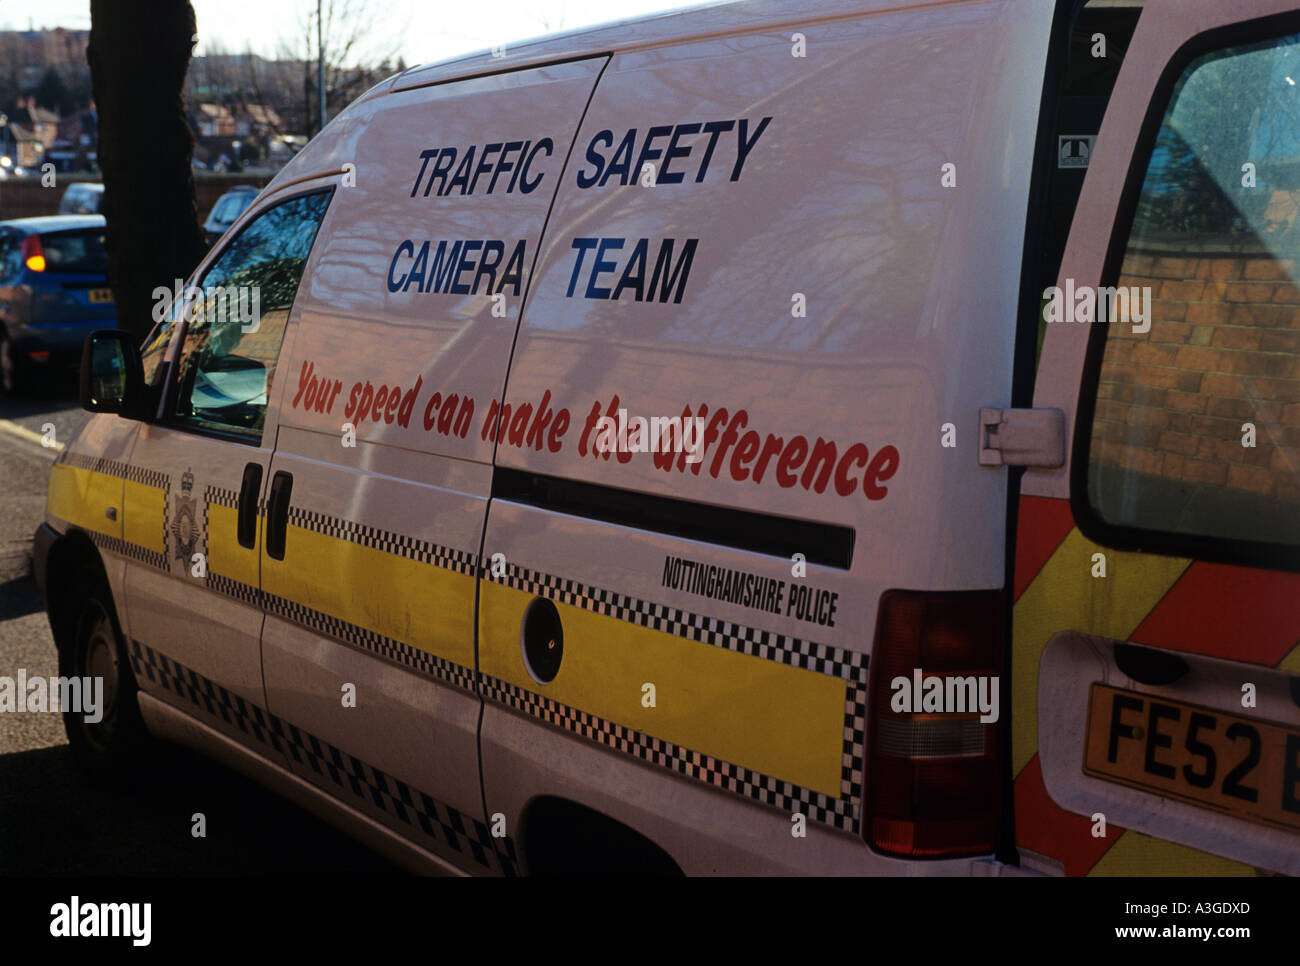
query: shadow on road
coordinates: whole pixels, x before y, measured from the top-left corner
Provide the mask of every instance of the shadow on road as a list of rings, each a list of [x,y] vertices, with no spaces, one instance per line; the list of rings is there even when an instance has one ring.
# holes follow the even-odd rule
[[[0,875],[397,875],[402,871],[299,808],[276,797],[240,775],[174,746],[159,744],[151,751],[149,774],[123,789],[97,787],[81,774],[67,745],[0,756]],[[194,838],[191,833],[195,812],[205,815],[206,838]]]
[[[17,397],[0,395],[0,418],[15,420],[31,415],[79,408],[79,388],[75,374],[61,373],[36,385]]]
[[[67,744],[0,755],[0,875],[396,875],[402,871],[295,805],[277,797],[242,775],[192,752],[161,742],[152,742],[143,776],[122,787],[99,787],[81,774]],[[35,580],[29,576],[0,583],[0,622],[43,610]],[[206,838],[192,837],[193,816],[200,811],[206,819]]]
[[[0,583],[0,622],[43,611],[44,607],[39,590],[36,585],[34,577],[30,575],[14,578]]]
[[[93,785],[77,768],[56,714],[48,721],[7,713],[0,715],[0,747],[34,749],[0,753],[0,877],[19,875],[320,875],[395,875],[402,871],[302,809],[274,795],[237,773],[187,750],[158,742],[152,746],[144,776],[116,789]],[[7,514],[29,513],[31,520],[16,518],[11,541],[0,527],[0,623],[22,622],[0,630],[5,666],[46,667],[41,673],[57,673],[47,628],[33,628],[44,605],[33,577],[26,573],[31,534],[42,514],[45,462],[5,463],[0,449],[1,505]],[[22,399],[0,399],[0,419],[18,421],[36,433],[47,419],[57,425],[61,441],[70,438],[88,416],[77,407],[74,391],[60,383]],[[206,837],[193,838],[194,813],[204,814]],[[13,466],[30,466],[25,484]]]

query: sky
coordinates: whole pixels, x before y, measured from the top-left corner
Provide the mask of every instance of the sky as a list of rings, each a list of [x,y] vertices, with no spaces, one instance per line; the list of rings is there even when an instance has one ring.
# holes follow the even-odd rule
[[[394,50],[411,66],[564,30],[693,5],[699,0],[472,0],[459,3],[452,0],[369,0],[371,9],[384,15],[371,29],[367,44],[380,51]],[[200,55],[206,43],[238,53],[251,47],[253,52],[273,57],[281,43],[295,41],[302,46],[300,25],[315,8],[316,0],[193,0],[198,27]],[[89,0],[0,0],[0,29],[22,29],[60,26],[84,30],[90,26]]]

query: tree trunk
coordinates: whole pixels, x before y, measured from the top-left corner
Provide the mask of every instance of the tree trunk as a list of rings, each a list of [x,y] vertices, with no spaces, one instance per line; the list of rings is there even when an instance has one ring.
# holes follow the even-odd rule
[[[183,110],[182,92],[196,30],[195,14],[189,0],[91,0],[91,31],[88,54],[99,125],[98,159],[105,187],[101,209],[107,220],[108,278],[116,297],[119,326],[144,336],[152,328],[153,292],[156,287],[173,288],[174,280],[186,278],[204,254],[205,245],[197,214],[192,167],[194,140]]]

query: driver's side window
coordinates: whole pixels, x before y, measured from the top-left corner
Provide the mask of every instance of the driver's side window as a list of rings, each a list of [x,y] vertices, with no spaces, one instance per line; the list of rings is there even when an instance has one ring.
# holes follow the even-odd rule
[[[261,438],[268,398],[285,329],[302,272],[330,197],[329,190],[295,197],[263,211],[232,238],[199,283],[189,310],[190,318],[176,369],[179,384],[169,422],[257,439]]]

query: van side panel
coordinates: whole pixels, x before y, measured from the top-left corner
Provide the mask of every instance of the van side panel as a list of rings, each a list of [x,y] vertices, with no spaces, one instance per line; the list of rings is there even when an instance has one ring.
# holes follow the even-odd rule
[[[563,176],[510,371],[484,555],[505,557],[480,587],[479,654],[484,689],[483,760],[487,807],[515,824],[535,795],[563,795],[604,811],[665,846],[686,872],[886,872],[902,866],[868,852],[860,840],[868,661],[878,598],[888,588],[971,590],[1000,587],[1004,572],[1006,471],[977,464],[978,409],[1010,400],[1013,334],[1030,166],[1052,3],[975,2],[873,14],[616,53],[599,83]],[[565,635],[558,673],[546,684],[523,658],[526,605],[538,596],[554,602]],[[631,430],[637,419],[700,418],[702,447],[663,452],[667,423]],[[601,418],[621,419],[627,428],[620,453],[602,452]],[[537,418],[562,429],[538,439],[527,432]],[[791,836],[794,812],[806,817],[808,838]]]

